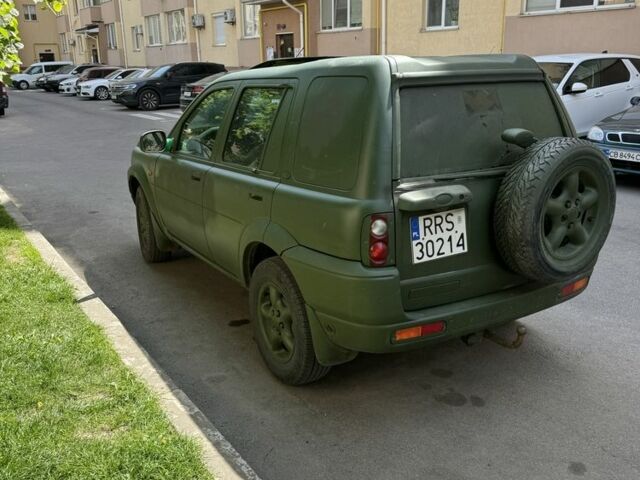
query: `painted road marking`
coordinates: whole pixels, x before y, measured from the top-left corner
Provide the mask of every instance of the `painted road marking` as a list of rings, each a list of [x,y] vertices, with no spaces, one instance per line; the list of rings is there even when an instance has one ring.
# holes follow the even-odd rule
[[[138,113],[131,113],[130,115],[135,117],[147,119],[152,120],[164,120],[164,118],[160,118],[155,116]]]
[[[180,118],[181,116],[180,114],[167,112],[155,112],[155,114],[172,118]]]

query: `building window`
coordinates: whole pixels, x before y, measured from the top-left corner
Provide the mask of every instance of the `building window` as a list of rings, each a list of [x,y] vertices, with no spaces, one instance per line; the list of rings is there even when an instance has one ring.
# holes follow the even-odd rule
[[[24,19],[28,21],[37,21],[36,9],[36,5],[24,5],[23,8],[24,15]]]
[[[81,35],[79,35],[78,34],[76,44],[77,42],[79,52],[83,55],[85,51],[84,46],[84,37]]]
[[[167,13],[167,25],[169,37],[169,44],[178,43],[186,43],[186,29],[184,9],[172,11]]]
[[[429,29],[455,28],[458,26],[459,10],[459,0],[427,0],[426,13],[426,28]]]
[[[81,0],[82,2],[82,8],[86,8],[100,5],[100,0]]]
[[[213,14],[213,36],[214,34],[213,45],[216,46],[224,46],[226,43],[225,27],[224,18],[224,14]]]
[[[525,9],[526,13],[547,12],[558,12],[570,10],[575,10],[586,9],[588,10],[633,5],[636,0],[526,0]]]
[[[253,38],[259,36],[259,19],[260,5],[248,5],[244,4],[242,13],[243,15],[242,19],[243,23],[243,38]]]
[[[357,28],[362,27],[362,0],[322,0],[321,5],[321,30],[327,30]]]
[[[117,49],[117,39],[115,25],[114,23],[108,23],[110,24],[106,24],[107,40],[107,48],[110,49]]]
[[[147,34],[147,46],[157,46],[162,44],[161,30],[160,25],[160,14],[145,17],[145,21]]]
[[[131,27],[131,29],[132,43],[134,51],[139,51],[141,50],[141,46],[142,26],[138,25]]]
[[[63,53],[68,53],[68,45],[65,33],[60,33],[59,36],[60,40],[61,50]]]

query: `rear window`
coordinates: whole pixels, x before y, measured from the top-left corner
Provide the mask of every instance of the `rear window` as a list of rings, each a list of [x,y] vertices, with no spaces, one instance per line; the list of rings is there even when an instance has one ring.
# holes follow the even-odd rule
[[[500,83],[404,88],[400,91],[401,145],[401,176],[405,178],[452,173],[493,167],[507,164],[514,160],[509,151],[519,147],[511,147],[501,140],[501,133],[508,128],[526,128],[540,138],[563,135],[562,127],[552,101],[544,83],[538,82]]]
[[[539,64],[556,88],[560,84],[566,75],[573,64],[572,63],[554,62],[541,62]]]

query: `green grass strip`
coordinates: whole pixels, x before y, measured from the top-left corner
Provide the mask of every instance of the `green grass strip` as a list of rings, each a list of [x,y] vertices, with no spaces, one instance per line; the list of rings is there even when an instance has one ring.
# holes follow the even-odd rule
[[[194,441],[178,434],[166,418],[153,394],[125,367],[101,330],[90,321],[75,303],[71,286],[47,265],[5,211],[0,206],[0,479],[15,480],[60,479],[68,480],[119,479],[212,479],[202,462],[200,449]]]

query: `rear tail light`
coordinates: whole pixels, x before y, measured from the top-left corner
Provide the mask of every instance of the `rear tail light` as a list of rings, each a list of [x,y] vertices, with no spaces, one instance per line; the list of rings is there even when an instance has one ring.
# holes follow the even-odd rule
[[[379,214],[370,216],[371,219],[369,231],[369,247],[368,252],[370,264],[374,266],[385,266],[389,257],[389,227],[387,217],[388,216]]]
[[[194,86],[192,89],[192,93],[194,94],[198,94],[202,92],[204,90],[204,86]]]
[[[446,325],[444,321],[439,321],[431,323],[398,330],[394,334],[394,338],[395,342],[401,342],[423,337],[440,334],[446,330]]]
[[[568,297],[576,294],[580,292],[586,288],[589,281],[589,277],[585,277],[578,280],[568,284],[562,287],[560,294],[561,297]]]

